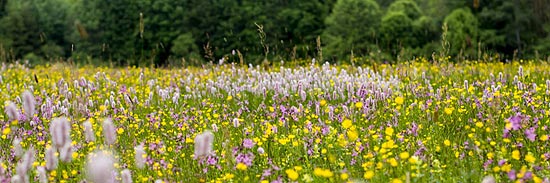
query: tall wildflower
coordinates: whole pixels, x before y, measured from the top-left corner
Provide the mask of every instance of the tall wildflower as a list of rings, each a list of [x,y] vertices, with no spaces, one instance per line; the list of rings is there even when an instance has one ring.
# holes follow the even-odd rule
[[[23,108],[26,115],[29,119],[33,119],[31,118],[34,116],[35,110],[35,103],[36,105],[35,99],[33,95],[30,91],[26,90],[28,91],[23,92],[22,96],[23,100]]]
[[[496,183],[496,181],[494,177],[492,176],[485,176],[482,181],[482,183]]]
[[[12,144],[14,148],[14,152],[16,157],[20,157],[22,156],[24,152],[22,147],[20,143],[21,143],[21,140],[19,138],[15,138],[12,142]]]
[[[108,118],[104,120],[103,125],[103,133],[105,138],[105,142],[107,145],[111,145],[115,143],[116,141],[116,130],[113,124],[111,119],[109,118]]]
[[[121,173],[122,183],[131,183],[133,182],[131,176],[131,174],[130,170],[126,169],[124,169]]]
[[[33,147],[26,151],[27,152],[23,155],[22,159],[16,168],[17,174],[18,175],[20,176],[22,182],[29,182],[28,174],[30,169],[31,169],[33,164],[35,160],[35,153]]]
[[[88,160],[86,166],[86,172],[87,180],[92,182],[111,183],[115,183],[115,178],[113,172],[115,169],[114,165],[115,161],[113,157],[108,153],[104,151],[100,151],[95,153],[88,155]]]
[[[40,166],[41,167],[37,167],[38,177],[39,182],[42,183],[48,183],[48,179],[47,175],[46,170],[44,167]]]
[[[52,139],[53,145],[58,149],[60,149],[67,144],[71,143],[70,133],[71,127],[70,129],[70,124],[67,118],[63,117],[59,118],[56,118],[52,120],[50,127],[50,131]]]
[[[5,107],[5,112],[8,116],[9,120],[15,120],[19,119],[19,114],[16,106],[13,102],[9,101],[8,101],[6,106]]]
[[[209,131],[206,131],[201,134],[197,135],[194,140],[195,144],[195,149],[194,154],[195,158],[196,158],[209,155],[212,151],[212,146],[214,138],[213,134]]]
[[[87,142],[91,142],[96,140],[95,135],[93,131],[92,125],[90,121],[88,120],[83,123],[85,138]]]
[[[51,147],[47,149],[45,153],[46,169],[51,171],[56,169],[58,165],[58,158],[57,158],[55,149],[52,147]]]
[[[59,149],[59,157],[63,163],[64,162],[67,163],[72,161],[72,157],[73,151],[71,143],[68,143],[63,146],[63,147]]]
[[[144,150],[143,144],[142,144],[140,145],[139,145],[134,148],[135,152],[135,163],[136,167],[140,169],[144,168],[145,162],[145,158],[143,157],[147,155],[146,154]]]

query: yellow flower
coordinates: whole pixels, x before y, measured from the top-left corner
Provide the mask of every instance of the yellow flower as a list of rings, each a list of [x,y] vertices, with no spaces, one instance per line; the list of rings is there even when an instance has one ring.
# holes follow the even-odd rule
[[[385,129],[385,134],[388,136],[392,136],[394,132],[394,129],[391,127],[389,127]]]
[[[408,158],[409,157],[409,153],[407,152],[404,152],[400,153],[399,157],[404,160]]]
[[[247,170],[247,165],[246,165],[243,163],[238,163],[236,166],[237,169],[240,170],[244,170],[242,171]]]
[[[390,158],[388,161],[389,164],[393,167],[399,166],[398,165],[398,163],[395,158]]]
[[[355,141],[358,137],[358,134],[356,130],[351,130],[347,132],[348,139],[351,141]]]
[[[512,153],[512,158],[518,160],[521,158],[520,152],[518,150],[514,150]]]
[[[548,135],[542,135],[540,138],[541,141],[547,141],[549,139]]]
[[[328,178],[333,176],[333,173],[328,169],[315,168],[314,171],[314,175],[321,177],[323,177]]]
[[[3,129],[2,133],[3,135],[7,135],[10,134],[11,130],[9,127],[5,127],[7,128]]]
[[[320,106],[325,106],[327,102],[327,101],[323,99],[319,102]]]
[[[525,161],[529,162],[530,163],[534,163],[536,160],[536,158],[530,153],[528,153],[525,157]]]
[[[445,108],[444,111],[447,115],[451,115],[453,112],[454,108]]]
[[[483,123],[482,122],[478,122],[474,125],[477,125],[475,126],[479,128],[483,127]]]
[[[444,143],[445,146],[450,146],[451,144],[451,142],[449,140],[445,140]]]
[[[287,169],[285,172],[289,178],[289,179],[293,180],[297,180],[299,176],[299,175],[295,170],[291,169]]]
[[[117,131],[118,134],[120,135],[124,133],[124,129],[122,128],[118,128]]]
[[[396,97],[395,99],[395,103],[399,105],[402,105],[404,102],[404,98],[402,97]]]
[[[375,174],[372,170],[369,170],[365,172],[363,178],[364,176],[364,178],[369,180],[373,178]]]
[[[347,180],[349,177],[350,176],[346,173],[342,173],[340,176],[341,179],[343,180]]]
[[[356,102],[355,105],[356,108],[362,108],[363,107],[363,103],[361,102]]]
[[[398,178],[393,178],[395,179],[392,179],[391,183],[403,183],[403,181]]]
[[[342,123],[343,128],[348,129],[352,126],[352,121],[348,119],[344,119]]]

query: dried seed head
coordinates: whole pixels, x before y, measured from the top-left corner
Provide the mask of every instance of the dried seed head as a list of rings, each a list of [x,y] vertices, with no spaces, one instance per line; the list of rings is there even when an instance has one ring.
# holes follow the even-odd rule
[[[86,166],[86,170],[87,180],[91,182],[111,183],[115,183],[115,177],[113,173],[115,170],[114,164],[115,162],[114,158],[107,152],[103,151],[99,151],[88,155],[88,161]]]
[[[36,105],[35,99],[33,95],[30,91],[26,90],[28,91],[23,92],[22,96],[23,100],[23,108],[26,115],[29,119],[30,120],[32,120],[33,115],[34,117],[35,109],[35,103]]]
[[[67,118],[63,117],[59,118],[56,118],[52,120],[50,127],[50,131],[53,143],[56,148],[59,149],[64,146],[66,144],[71,142],[70,134],[71,126],[70,128],[70,123]]]
[[[103,132],[105,139],[105,144],[110,145],[114,144],[116,141],[116,130],[113,124],[111,119],[109,118],[108,118],[104,120],[103,125]]]

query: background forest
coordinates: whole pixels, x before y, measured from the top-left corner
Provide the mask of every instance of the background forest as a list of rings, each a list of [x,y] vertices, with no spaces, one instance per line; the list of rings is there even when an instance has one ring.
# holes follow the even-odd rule
[[[66,58],[75,62],[94,63],[108,62],[120,65],[166,65],[180,63],[184,60],[191,63],[243,62],[257,64],[263,61],[289,61],[316,58],[335,63],[348,62],[352,57],[371,58],[375,60],[392,62],[422,56],[430,58],[435,54],[449,55],[456,59],[477,59],[490,57],[502,60],[517,58],[547,58],[550,48],[550,2],[546,0],[352,0],[272,0],[266,1],[246,0],[7,0],[0,0],[0,61],[24,59],[39,63]]]

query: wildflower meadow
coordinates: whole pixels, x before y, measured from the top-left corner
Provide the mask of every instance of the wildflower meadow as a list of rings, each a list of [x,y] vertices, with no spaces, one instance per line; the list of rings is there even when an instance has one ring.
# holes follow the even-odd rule
[[[546,147],[549,143],[550,103],[550,64],[538,61],[437,63],[419,60],[392,65],[376,64],[364,67],[315,63],[291,67],[280,66],[267,67],[227,64],[197,68],[121,68],[57,65],[29,67],[19,64],[3,64],[0,71],[0,101],[3,105],[0,115],[0,182],[86,182],[105,183],[156,182],[380,182],[550,182],[550,153]]]

